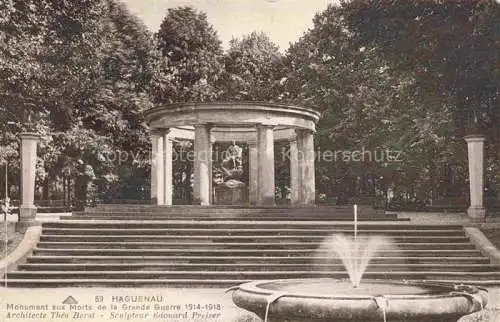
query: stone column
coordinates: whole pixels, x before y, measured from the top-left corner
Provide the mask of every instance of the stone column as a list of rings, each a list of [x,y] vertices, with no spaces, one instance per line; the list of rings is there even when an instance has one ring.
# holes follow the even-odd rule
[[[259,199],[259,186],[258,175],[259,177],[258,171],[259,173],[258,155],[257,142],[248,142],[249,154],[249,203],[253,205],[257,204]]]
[[[257,145],[258,153],[258,176],[259,192],[258,205],[275,205],[275,184],[274,177],[275,179],[274,160],[274,143],[273,126],[265,125],[258,125],[257,127],[258,147]]]
[[[151,164],[150,185],[150,193],[151,203],[153,204],[157,204],[157,160],[158,140],[158,136],[156,132],[157,131],[151,131],[150,135],[151,141],[151,151],[150,160]]]
[[[163,204],[168,205],[172,205],[173,185],[172,174],[172,170],[173,146],[172,139],[169,135],[169,131],[165,131],[163,134],[163,148],[164,176],[164,193]]]
[[[213,149],[215,142],[215,140],[211,138],[210,145],[210,153],[211,159],[210,158],[209,176],[209,185],[210,199],[209,203],[212,204],[214,204],[215,194],[213,182],[213,170],[212,166],[213,162],[212,157],[213,159]],[[219,157],[221,156],[217,156],[217,158]]]
[[[210,205],[210,180],[211,176],[210,173],[212,168],[211,161],[212,155],[210,137],[210,130],[209,125],[195,125],[194,154],[194,176],[193,199],[193,204],[204,205]]]
[[[301,188],[300,197],[302,205],[315,205],[315,168],[314,141],[313,132],[309,130],[297,130],[297,136],[299,160],[300,182]]]
[[[299,205],[301,202],[301,178],[300,173],[301,173],[299,164],[302,157],[298,150],[298,145],[296,140],[290,142],[290,172],[291,194],[291,205]]]
[[[157,130],[152,132],[152,159],[151,182],[151,196],[153,203],[160,205],[164,204],[164,169],[164,139],[163,134]]]
[[[37,210],[34,204],[34,196],[36,172],[37,144],[39,137],[36,133],[20,133],[21,143],[21,172],[20,193],[21,203],[19,209],[20,218],[19,219],[19,224],[20,228],[28,227],[34,224]]]
[[[484,161],[483,157],[484,151],[484,145],[485,137],[481,135],[472,135],[464,137],[467,143],[468,149],[469,179],[470,185],[470,206],[467,211],[470,218],[485,218],[485,210],[483,198],[484,184]]]

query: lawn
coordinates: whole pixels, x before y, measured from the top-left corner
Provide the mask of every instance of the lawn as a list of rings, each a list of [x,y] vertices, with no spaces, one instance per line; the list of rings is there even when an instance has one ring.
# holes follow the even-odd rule
[[[481,228],[481,230],[488,239],[495,245],[497,249],[500,249],[500,227],[490,227],[486,228]]]

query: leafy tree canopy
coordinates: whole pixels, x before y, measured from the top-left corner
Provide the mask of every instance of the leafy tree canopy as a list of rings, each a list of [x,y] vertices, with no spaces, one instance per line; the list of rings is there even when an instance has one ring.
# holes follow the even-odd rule
[[[500,69],[498,54],[500,48],[500,3],[493,0],[469,1],[440,1],[428,0],[415,2],[407,0],[389,1],[356,0],[344,4],[342,13],[350,30],[355,34],[354,41],[360,45],[377,48],[399,72],[413,71],[418,82],[423,86],[430,83],[436,92],[444,91],[454,97],[455,106],[453,110],[455,122],[460,135],[464,134],[465,128],[473,122],[478,122],[487,128],[492,128],[499,123],[499,103]]]
[[[168,10],[168,15],[164,19],[156,36],[157,47],[159,57],[155,69],[151,92],[154,101],[165,103],[215,100],[221,95],[218,87],[223,71],[223,52],[221,44],[216,32],[208,22],[206,15],[197,11],[190,7],[180,7]]]
[[[244,36],[240,39],[234,37],[230,42],[230,47],[225,57],[225,72],[224,83],[226,87],[223,99],[230,100],[265,101],[274,100],[280,95],[280,80],[282,79],[284,70],[282,61],[283,57],[279,51],[278,46],[273,43],[265,33],[252,32],[251,34]]]

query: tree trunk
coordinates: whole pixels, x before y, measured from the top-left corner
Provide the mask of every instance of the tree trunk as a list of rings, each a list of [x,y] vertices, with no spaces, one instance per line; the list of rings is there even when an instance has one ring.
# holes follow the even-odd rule
[[[89,181],[87,176],[86,176],[81,175],[76,177],[75,184],[75,194],[76,204],[77,208],[81,209],[85,206],[87,199],[87,189],[88,183]]]
[[[44,181],[42,187],[42,199],[45,200],[49,200],[50,198],[50,192],[49,177],[47,176]]]
[[[67,206],[68,202],[67,204],[67,185],[66,178],[64,177],[62,178],[63,190],[63,202],[64,206]]]

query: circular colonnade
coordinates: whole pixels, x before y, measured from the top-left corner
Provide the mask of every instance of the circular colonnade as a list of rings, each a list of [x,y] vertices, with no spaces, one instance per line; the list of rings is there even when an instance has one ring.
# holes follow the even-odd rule
[[[264,205],[275,205],[274,160],[274,141],[290,141],[291,204],[304,205],[314,204],[315,200],[314,141],[313,134],[320,115],[317,111],[301,107],[267,103],[185,103],[161,106],[145,112],[145,118],[151,129],[152,149],[151,190],[151,198],[161,205],[171,205],[173,192],[172,179],[173,140],[194,140],[194,167],[193,204],[208,205],[213,204],[212,183],[212,145],[217,142],[245,142],[249,148],[249,168],[248,199],[251,204]]]

